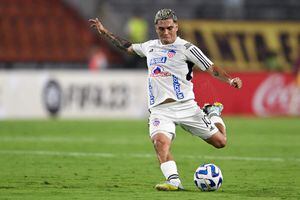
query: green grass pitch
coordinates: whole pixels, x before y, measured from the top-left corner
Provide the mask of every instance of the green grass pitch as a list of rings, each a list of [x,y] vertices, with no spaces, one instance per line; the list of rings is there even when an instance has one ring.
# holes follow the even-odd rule
[[[231,199],[264,199],[300,199],[300,118],[248,118],[226,117],[228,136],[228,146],[223,149],[216,149],[199,139],[185,132],[181,128],[177,128],[177,136],[172,148],[183,184],[187,190],[178,192],[158,192],[152,186],[164,180],[159,168],[152,145],[148,137],[148,128],[146,120],[112,120],[89,120],[67,121],[63,120],[11,121],[0,121],[0,199],[119,199],[169,199],[173,200],[202,199]],[[217,192],[202,192],[195,187],[193,181],[193,172],[199,165],[208,162],[213,162],[221,168],[224,178],[223,186]]]

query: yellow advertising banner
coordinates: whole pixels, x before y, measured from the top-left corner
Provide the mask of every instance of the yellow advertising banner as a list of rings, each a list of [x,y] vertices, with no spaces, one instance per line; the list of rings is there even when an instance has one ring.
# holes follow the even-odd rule
[[[190,21],[181,21],[179,25],[180,35],[185,39],[196,45],[217,65],[223,66],[230,71],[259,71],[263,70],[282,71],[290,71],[296,59],[300,57],[300,23],[294,22],[262,22],[228,21],[221,22],[219,21],[209,21],[194,20]]]

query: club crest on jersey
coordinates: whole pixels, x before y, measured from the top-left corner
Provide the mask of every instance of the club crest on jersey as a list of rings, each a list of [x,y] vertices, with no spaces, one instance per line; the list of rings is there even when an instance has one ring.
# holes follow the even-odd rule
[[[172,75],[168,72],[164,71],[164,68],[162,66],[157,65],[156,67],[155,65],[151,71],[151,72],[150,76],[153,77],[163,77],[170,76]]]
[[[150,65],[155,65],[161,63],[166,63],[167,59],[167,57],[160,57],[158,58],[152,58],[150,61]]]
[[[153,123],[152,121],[153,126],[159,126],[160,122],[161,121],[157,118],[153,119]]]
[[[168,58],[171,58],[175,56],[176,52],[175,50],[169,50],[167,53]]]

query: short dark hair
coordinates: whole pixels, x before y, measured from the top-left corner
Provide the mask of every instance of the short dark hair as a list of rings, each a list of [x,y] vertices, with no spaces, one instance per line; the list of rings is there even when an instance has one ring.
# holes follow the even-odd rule
[[[156,14],[154,19],[154,23],[157,24],[158,20],[174,19],[172,20],[175,22],[177,22],[178,19],[174,11],[173,10],[164,8],[164,9],[159,10]]]

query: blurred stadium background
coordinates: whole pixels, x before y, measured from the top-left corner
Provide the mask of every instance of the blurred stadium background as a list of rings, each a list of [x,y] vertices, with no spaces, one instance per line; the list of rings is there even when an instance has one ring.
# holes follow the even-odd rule
[[[189,0],[185,1],[169,0],[152,1],[110,0],[105,1],[91,0],[86,1],[80,0],[0,0],[0,6],[0,115],[0,119],[23,118],[46,118],[53,116],[64,118],[118,118],[127,117],[134,118],[147,117],[146,98],[147,94],[145,61],[137,57],[125,55],[89,28],[88,19],[98,17],[113,32],[136,43],[156,37],[153,25],[153,17],[158,9],[165,7],[174,9],[180,20],[180,36],[198,45],[216,64],[221,66],[234,75],[239,75],[244,81],[244,88],[238,92],[233,90],[224,84],[219,84],[203,73],[195,73],[194,77],[197,100],[200,104],[217,100],[225,104],[225,114],[239,114],[265,116],[282,115],[300,115],[299,77],[297,83],[300,61],[300,2],[296,0],[261,0]]]

